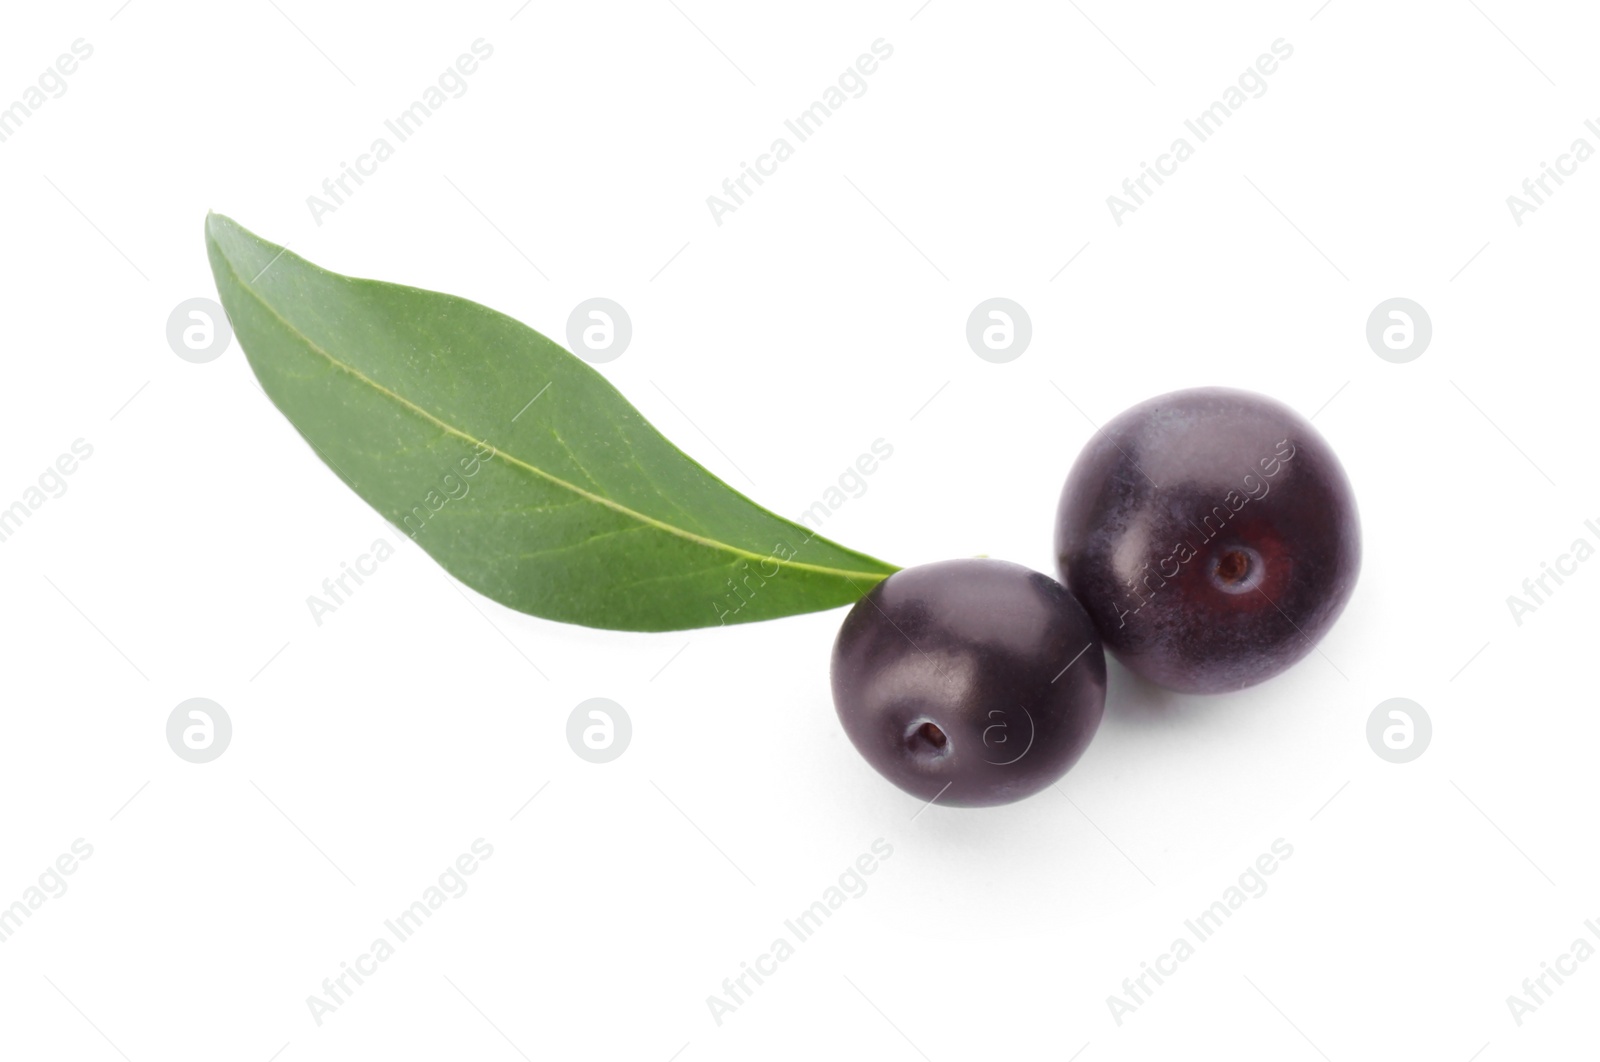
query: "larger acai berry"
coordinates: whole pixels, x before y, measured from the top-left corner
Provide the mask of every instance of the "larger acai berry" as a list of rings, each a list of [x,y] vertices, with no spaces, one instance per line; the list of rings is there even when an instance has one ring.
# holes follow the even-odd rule
[[[1309,653],[1336,620],[1351,595],[1360,565],[1360,536],[1356,506],[1349,482],[1329,446],[1304,418],[1275,400],[1240,390],[1203,388],[1174,392],[1144,402],[1112,419],[1088,444],[1069,474],[1058,509],[1056,547],[1062,578],[1091,614],[1109,650],[1130,670],[1160,685],[1185,692],[1217,692],[1244,688],[1276,675]]]
[[[831,683],[838,715],[851,741],[873,767],[907,792],[942,805],[975,806],[1002,804],[1026,797],[1054,782],[1081,756],[1103,715],[1106,675],[1103,650],[1088,615],[1067,590],[1049,577],[1014,564],[984,558],[935,563],[899,571],[874,587],[849,613],[835,642]]]

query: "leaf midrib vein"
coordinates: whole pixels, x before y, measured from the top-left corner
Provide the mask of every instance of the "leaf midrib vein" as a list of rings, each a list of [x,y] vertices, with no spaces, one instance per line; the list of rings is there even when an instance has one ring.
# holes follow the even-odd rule
[[[610,499],[597,495],[471,436],[332,355],[294,325],[249,284],[244,282],[232,259],[218,244],[236,284],[308,348],[323,357],[333,366],[349,374],[379,393],[387,396],[447,433],[478,447],[488,446],[510,463],[578,496],[664,532],[708,548],[751,560],[777,562],[780,567],[842,577],[858,576],[879,581],[887,577],[877,572],[842,569],[783,560],[773,555],[758,554],[730,544],[695,534],[639,512]]]

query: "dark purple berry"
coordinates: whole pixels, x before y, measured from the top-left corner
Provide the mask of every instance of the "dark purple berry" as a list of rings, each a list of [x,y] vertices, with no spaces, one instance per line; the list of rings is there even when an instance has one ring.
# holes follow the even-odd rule
[[[956,807],[1006,804],[1032,794],[1058,779],[1079,758],[1095,732],[1103,712],[1106,675],[1102,646],[1084,609],[1058,582],[1024,567],[995,560],[965,558],[900,570],[873,588],[846,616],[835,645],[832,664],[833,699],[845,731],[866,760],[888,779],[918,798]]]
[[[1203,388],[1165,394],[1134,407],[1107,423],[1085,448],[1066,481],[1058,510],[1056,548],[1063,579],[1093,617],[1107,648],[1130,670],[1160,685],[1186,692],[1219,692],[1244,688],[1276,675],[1309,653],[1336,620],[1351,595],[1360,565],[1359,521],[1350,484],[1330,447],[1303,417],[1273,399],[1233,389]]]

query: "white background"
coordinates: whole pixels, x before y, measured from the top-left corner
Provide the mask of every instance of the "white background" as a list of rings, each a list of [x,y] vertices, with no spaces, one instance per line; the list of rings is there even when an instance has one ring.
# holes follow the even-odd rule
[[[1518,626],[1505,600],[1600,519],[1594,483],[1594,254],[1600,162],[1587,163],[1519,227],[1505,201],[1600,116],[1594,13],[1581,5],[1463,2],[1193,5],[902,3],[354,3],[108,1],[8,6],[0,39],[0,102],[10,102],[79,37],[95,54],[0,149],[4,365],[0,506],[11,504],[79,437],[95,452],[0,550],[5,656],[0,903],[15,901],[79,837],[94,854],[0,949],[0,1054],[70,1059],[617,1058],[1149,1059],[1171,1057],[1542,1059],[1593,1054],[1600,962],[1588,962],[1518,1027],[1505,1000],[1600,918],[1593,769],[1600,732],[1591,670],[1600,563],[1587,563]],[[1223,698],[1161,694],[1113,666],[1105,725],[1061,787],[1005,809],[925,809],[868,769],[836,725],[826,673],[838,612],[673,636],[594,632],[511,613],[463,589],[335,479],[256,388],[237,345],[208,365],[179,360],[164,335],[174,305],[214,293],[201,236],[213,208],[324,266],[475,297],[559,339],[577,302],[605,295],[631,312],[634,343],[603,371],[669,438],[762,503],[795,517],[880,437],[895,453],[827,526],[829,537],[902,565],[983,553],[1047,570],[1059,483],[1096,423],[1157,392],[1209,383],[1254,388],[1315,416],[1355,483],[1366,538],[1361,583],[1321,651],[1264,686]],[[895,54],[742,208],[715,224],[704,202],[880,37]],[[469,884],[319,1027],[305,1004],[478,837],[495,848]],[[305,202],[480,37],[494,57],[342,207],[315,224]],[[1279,837],[1295,851],[1254,899],[1121,1026],[1106,1004]],[[1294,55],[1142,208],[1115,224],[1105,202],[1281,37]],[[880,836],[894,856],[720,1027],[705,1003]],[[584,763],[565,742],[568,712],[593,696],[613,697],[633,718],[633,744],[610,765]],[[963,337],[967,314],[992,295],[1028,308],[1033,344],[1011,364],[980,361]],[[1381,361],[1363,335],[1372,307],[1401,295],[1432,315],[1433,344],[1409,365]],[[1435,737],[1415,763],[1387,764],[1366,744],[1367,715],[1397,695],[1425,706]],[[226,707],[233,743],[214,763],[185,763],[164,739],[173,706],[199,695]],[[398,553],[318,627],[305,600],[381,537]]]

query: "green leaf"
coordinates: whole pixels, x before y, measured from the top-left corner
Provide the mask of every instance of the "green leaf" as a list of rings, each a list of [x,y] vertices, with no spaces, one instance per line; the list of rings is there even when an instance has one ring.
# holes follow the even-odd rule
[[[805,527],[773,515],[729,487],[661,436],[596,370],[532,329],[487,307],[454,296],[330,273],[212,213],[205,226],[210,263],[229,319],[266,394],[346,484],[462,582],[508,607],[551,619],[613,629],[660,631],[753,621],[851,604],[897,568],[824,540]]]

